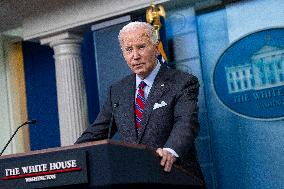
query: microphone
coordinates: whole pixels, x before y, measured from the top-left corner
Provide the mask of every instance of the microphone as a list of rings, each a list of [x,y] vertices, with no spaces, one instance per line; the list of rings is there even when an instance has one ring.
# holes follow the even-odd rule
[[[9,139],[5,146],[2,150],[0,154],[1,157],[3,153],[7,147],[10,143],[13,138],[16,134],[20,128],[28,124],[35,124],[37,121],[33,119],[31,120],[29,120],[25,122],[19,126],[17,128],[13,134]]]
[[[30,120],[29,120],[25,123],[30,124],[35,124],[37,121],[34,119]]]
[[[114,114],[114,109],[118,107],[120,105],[118,103],[114,103],[112,107],[111,119],[110,122],[108,130],[108,136],[107,138],[109,141],[110,137],[113,124]]]

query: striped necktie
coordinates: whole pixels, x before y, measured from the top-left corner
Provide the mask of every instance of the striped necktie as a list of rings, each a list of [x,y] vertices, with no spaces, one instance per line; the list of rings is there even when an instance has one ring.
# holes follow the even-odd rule
[[[138,91],[137,93],[135,109],[136,123],[136,127],[138,130],[141,126],[140,123],[141,125],[142,115],[144,110],[145,104],[145,100],[146,102],[145,97],[144,90],[143,90],[146,85],[147,84],[143,81],[141,81],[138,87]]]

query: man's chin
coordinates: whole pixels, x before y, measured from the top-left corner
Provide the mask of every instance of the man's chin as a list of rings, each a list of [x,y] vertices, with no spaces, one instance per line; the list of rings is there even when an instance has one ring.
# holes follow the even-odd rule
[[[134,73],[138,75],[140,75],[144,73],[145,72],[141,69],[137,69],[133,70]]]
[[[142,79],[146,78],[145,77],[145,73],[141,71],[139,72],[135,72],[136,76],[137,75]]]

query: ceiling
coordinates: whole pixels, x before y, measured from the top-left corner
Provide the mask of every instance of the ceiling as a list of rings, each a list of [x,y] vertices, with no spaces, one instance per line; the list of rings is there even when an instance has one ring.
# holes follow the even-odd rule
[[[12,29],[14,29],[21,26],[23,22],[24,19],[33,16],[31,15],[36,15],[41,12],[45,12],[47,10],[52,10],[53,7],[58,5],[60,1],[61,6],[68,3],[69,4],[77,0],[19,0],[0,0],[0,32],[6,31]]]
[[[0,0],[0,32],[8,31],[9,30],[14,29],[21,26],[23,22],[24,19],[29,17],[32,15],[36,15],[37,13],[52,9],[52,7],[57,6],[60,1],[60,5],[69,4],[77,0],[19,0]],[[184,2],[189,2],[194,5],[199,9],[214,5],[222,4],[225,1],[217,0],[173,0],[168,3],[171,4],[177,4],[178,1],[180,5],[186,3]]]
[[[19,1],[15,0],[0,0],[0,32],[15,28],[21,26],[23,19],[28,16],[33,12],[38,10],[41,3],[45,3],[43,2],[47,0],[23,0]]]

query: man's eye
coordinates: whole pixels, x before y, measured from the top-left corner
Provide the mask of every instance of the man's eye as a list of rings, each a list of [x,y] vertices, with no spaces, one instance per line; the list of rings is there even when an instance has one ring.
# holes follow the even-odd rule
[[[132,48],[125,48],[126,53],[127,52],[131,52],[132,50]]]
[[[141,45],[137,47],[140,49],[143,49],[147,46],[145,45]]]

